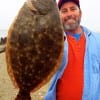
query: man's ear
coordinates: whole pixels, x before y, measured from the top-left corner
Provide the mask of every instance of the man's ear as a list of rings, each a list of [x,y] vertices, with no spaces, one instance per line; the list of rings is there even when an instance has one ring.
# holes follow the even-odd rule
[[[82,16],[82,10],[80,8],[80,16]]]

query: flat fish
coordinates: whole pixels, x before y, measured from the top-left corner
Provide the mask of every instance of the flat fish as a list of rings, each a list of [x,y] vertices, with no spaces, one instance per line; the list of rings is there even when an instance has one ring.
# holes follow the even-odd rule
[[[56,2],[53,0],[27,0],[22,6],[19,11],[11,25],[8,31],[6,47],[6,57],[7,67],[8,73],[12,81],[17,89],[19,89],[19,92],[16,97],[15,100],[31,100],[31,98],[30,93],[36,91],[49,81],[59,68],[60,67],[63,55],[64,43],[63,29],[61,21],[59,15],[59,11]]]

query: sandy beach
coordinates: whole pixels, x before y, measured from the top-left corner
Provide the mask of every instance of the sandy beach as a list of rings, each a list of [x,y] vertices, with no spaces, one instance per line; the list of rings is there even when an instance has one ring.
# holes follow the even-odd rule
[[[6,61],[5,57],[5,53],[3,52],[4,53],[0,53],[0,100],[16,100],[13,98],[15,98],[18,92],[18,89],[15,88],[11,80],[10,79],[9,74],[8,76]],[[47,84],[42,87],[42,88],[37,91],[33,93],[33,91],[31,94],[32,100],[43,100],[44,96],[47,91],[48,87],[50,83],[49,81]]]

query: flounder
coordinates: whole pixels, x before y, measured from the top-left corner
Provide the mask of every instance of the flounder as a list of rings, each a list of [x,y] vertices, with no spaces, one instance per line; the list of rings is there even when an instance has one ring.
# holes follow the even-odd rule
[[[20,9],[15,19],[12,23],[9,29],[7,37],[6,50],[6,55],[7,67],[8,73],[14,84],[19,90],[19,92],[15,99],[16,100],[31,100],[30,92],[33,92],[37,90],[50,80],[50,79],[59,68],[61,63],[63,54],[64,42],[63,29],[62,24],[60,19],[59,14],[58,8],[56,2],[53,0],[27,0]]]

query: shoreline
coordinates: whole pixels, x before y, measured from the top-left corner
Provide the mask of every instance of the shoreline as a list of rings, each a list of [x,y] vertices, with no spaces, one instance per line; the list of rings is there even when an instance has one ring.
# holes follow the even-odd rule
[[[1,53],[0,54],[0,100],[14,100],[17,94],[19,89],[16,89],[13,84],[8,74],[7,69],[6,61],[5,56],[5,52]],[[47,84],[46,84],[41,88],[37,91],[35,92],[31,92],[31,96],[32,100],[43,100],[44,96],[48,89],[48,87],[50,83],[49,81]]]

